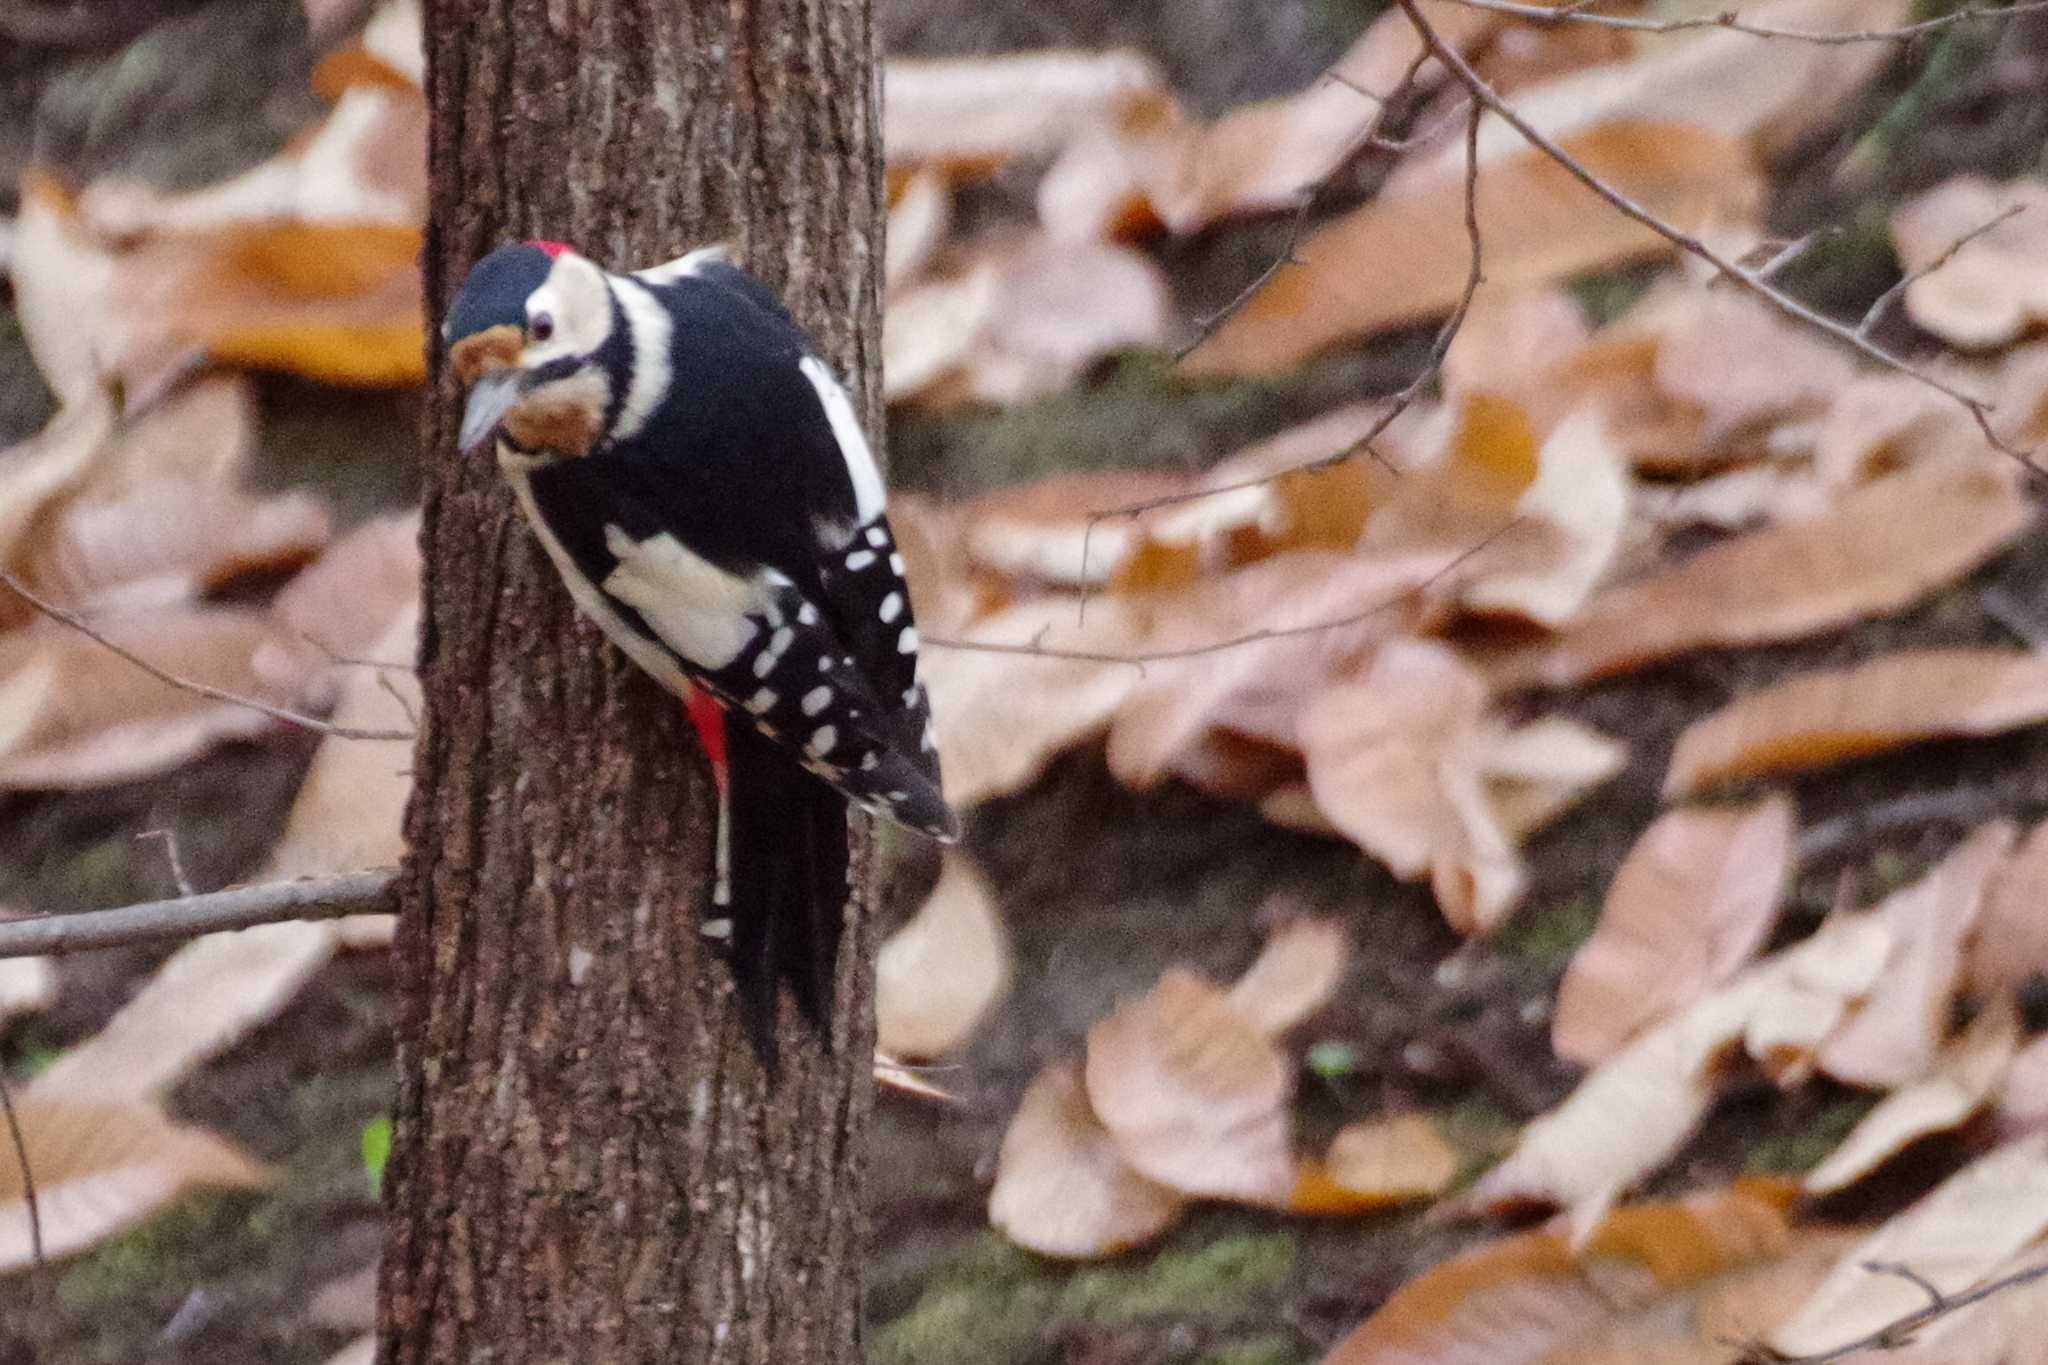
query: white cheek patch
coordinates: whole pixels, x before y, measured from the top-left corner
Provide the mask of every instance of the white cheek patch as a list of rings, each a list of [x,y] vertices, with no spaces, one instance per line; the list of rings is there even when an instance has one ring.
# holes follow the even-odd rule
[[[602,584],[606,592],[636,609],[660,638],[686,660],[706,670],[722,669],[740,655],[759,631],[752,616],[764,610],[764,595],[759,585],[716,566],[683,546],[672,534],[663,533],[638,542],[617,526],[606,526],[606,543],[618,563]]]
[[[668,312],[644,286],[629,278],[607,282],[627,321],[633,348],[633,361],[630,380],[619,414],[610,434],[613,440],[626,440],[640,433],[669,390],[672,374],[671,349],[674,325]]]
[[[845,392],[821,360],[814,356],[805,356],[799,363],[799,369],[815,389],[846,466],[854,495],[858,520],[864,524],[880,516],[885,508],[885,491],[879,471],[859,421]]]
[[[595,353],[609,335],[612,325],[609,291],[602,271],[593,263],[572,253],[558,258],[545,283],[528,298],[526,306],[529,323],[543,312],[551,317],[555,331],[547,341],[529,344],[522,354],[522,364],[530,368],[564,357]]]

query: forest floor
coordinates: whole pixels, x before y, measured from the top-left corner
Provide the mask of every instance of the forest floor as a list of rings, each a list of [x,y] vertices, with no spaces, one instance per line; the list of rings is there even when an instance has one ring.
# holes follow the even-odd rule
[[[1567,958],[1591,931],[1606,878],[1658,809],[1657,788],[1678,731],[1754,682],[1907,644],[2011,642],[2015,610],[2048,630],[2048,544],[2034,542],[1903,616],[1784,647],[1701,654],[1545,702],[1629,742],[1629,768],[1530,847],[1535,889],[1508,929],[1489,943],[1460,946],[1420,888],[1395,883],[1346,843],[1276,830],[1250,810],[1181,788],[1134,795],[1110,777],[1099,752],[1071,753],[1028,790],[976,809],[966,847],[988,875],[1015,947],[1015,988],[939,1082],[963,1101],[948,1107],[885,1093],[873,1134],[869,1357],[880,1365],[1045,1361],[1087,1365],[1296,1365],[1313,1360],[1395,1287],[1479,1231],[1400,1214],[1322,1219],[1204,1207],[1153,1249],[1073,1269],[1016,1250],[989,1228],[986,1199],[996,1145],[1024,1087],[1049,1058],[1072,1053],[1090,1024],[1177,962],[1230,980],[1256,955],[1261,907],[1304,904],[1346,919],[1363,945],[1343,989],[1301,1031],[1312,1044],[1299,1123],[1314,1138],[1390,1101],[1447,1112],[1470,1148],[1483,1148],[1567,1094],[1576,1076],[1552,1056],[1545,1010]],[[47,1287],[13,1279],[0,1297],[0,1365],[145,1361],[174,1365],[313,1365],[355,1336],[360,1295],[316,1295],[372,1262],[379,1237],[374,1147],[391,1098],[392,975],[382,955],[351,952],[327,967],[281,1016],[177,1087],[170,1109],[228,1135],[286,1175],[270,1190],[194,1195],[135,1230],[56,1267]],[[191,184],[272,150],[302,114],[303,37],[280,2],[193,6],[115,57],[54,67],[0,57],[0,110],[40,109],[46,154]],[[1331,355],[1281,383],[1187,386],[1145,362],[1122,362],[1074,391],[995,413],[901,420],[890,433],[902,481],[956,494],[1081,464],[1200,465],[1349,397],[1394,388],[1420,349],[1406,336]],[[195,884],[223,885],[253,870],[280,826],[312,745],[287,740],[229,746],[166,777],[92,792],[0,796],[0,904],[35,913],[119,905],[175,891],[155,830],[173,831]],[[1881,223],[1887,205],[1963,169],[2005,174],[2041,159],[2048,24],[2027,23],[1989,56],[1926,85],[1923,64],[1902,64],[1781,175],[1775,226],[1793,236],[1822,222]],[[952,0],[898,0],[880,6],[891,41],[923,52],[1128,43],[1154,54],[1198,107],[1295,88],[1343,49],[1371,8],[1340,0],[1280,4],[968,5]],[[2037,731],[1849,765],[1796,784],[1808,828],[1834,832],[1806,857],[1787,934],[1816,922],[1847,871],[1872,893],[1910,880],[1982,819],[2048,815],[2048,733]],[[316,482],[362,514],[408,496],[410,399],[317,400],[300,384],[271,382],[263,400],[277,414],[264,454],[277,483]],[[1854,1091],[1818,1086],[1788,1098],[1761,1091],[1721,1110],[1670,1168],[1673,1185],[1810,1167],[1868,1106]],[[56,1006],[14,1027],[0,1057],[17,1078],[99,1027],[164,955],[134,948],[73,959]],[[1193,302],[1226,296],[1278,242],[1272,224],[1216,230],[1165,256],[1176,290]],[[1853,317],[1891,281],[1853,228],[1808,266],[1807,293]],[[45,410],[10,319],[0,314],[0,446],[38,426]],[[1826,189],[1830,163],[1884,119],[1907,120],[1883,169],[1844,200]],[[1859,1210],[1886,1213],[1899,1190],[1882,1181],[1858,1190]],[[1913,797],[1948,794],[1931,816]],[[1954,1161],[1938,1143],[1915,1161]]]

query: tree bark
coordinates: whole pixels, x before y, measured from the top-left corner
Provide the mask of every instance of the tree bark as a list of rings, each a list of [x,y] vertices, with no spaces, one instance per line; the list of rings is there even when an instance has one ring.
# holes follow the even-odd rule
[[[536,1362],[849,1362],[858,1357],[863,1135],[870,1099],[872,941],[865,914],[851,906],[829,1053],[784,1004],[778,1077],[764,1077],[738,1024],[726,968],[696,931],[712,851],[709,776],[681,708],[582,622],[518,516],[489,456],[456,456],[457,394],[436,353],[425,430],[423,717],[403,874],[397,1133],[387,1177],[392,1226],[381,1282],[381,1361],[394,1365]],[[468,264],[508,238],[566,239],[605,265],[638,268],[719,239],[774,283],[877,417],[880,178],[877,83],[867,0],[426,0],[432,199],[424,262],[433,330]]]

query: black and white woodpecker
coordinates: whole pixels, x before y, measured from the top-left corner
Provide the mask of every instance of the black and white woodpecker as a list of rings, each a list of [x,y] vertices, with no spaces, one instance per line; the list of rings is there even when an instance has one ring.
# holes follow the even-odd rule
[[[778,982],[788,982],[802,1012],[825,1031],[847,887],[847,801],[944,842],[958,838],[958,824],[943,795],[902,557],[887,522],[883,481],[850,400],[811,342],[770,290],[711,247],[633,274],[613,274],[558,242],[501,246],[471,270],[443,326],[451,364],[469,392],[459,439],[465,453],[494,438],[498,466],[575,602],[631,660],[687,701],[721,797],[709,935],[727,936],[744,1014],[759,1046],[770,1040]]]

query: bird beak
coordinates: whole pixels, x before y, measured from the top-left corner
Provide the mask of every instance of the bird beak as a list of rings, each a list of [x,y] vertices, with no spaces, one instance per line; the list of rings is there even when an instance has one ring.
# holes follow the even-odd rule
[[[471,387],[459,433],[459,448],[466,453],[472,451],[490,437],[504,417],[521,398],[520,372],[511,368],[498,368],[481,375]]]

